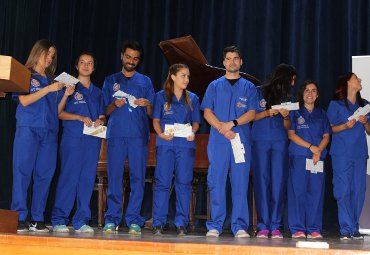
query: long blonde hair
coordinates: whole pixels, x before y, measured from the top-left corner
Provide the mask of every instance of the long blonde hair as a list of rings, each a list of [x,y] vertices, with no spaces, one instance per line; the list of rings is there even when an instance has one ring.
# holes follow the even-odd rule
[[[185,68],[189,70],[189,68],[186,64],[180,63],[170,65],[168,75],[165,82],[164,83],[164,89],[166,97],[166,103],[170,106],[172,103],[172,99],[174,95],[174,82],[171,77],[171,75],[176,75],[180,70]],[[187,104],[190,108],[192,112],[193,110],[192,105],[189,93],[189,91],[185,89],[186,90],[183,90],[183,100],[185,107]]]
[[[30,69],[34,68],[34,67],[42,54],[45,53],[45,57],[46,57],[49,50],[52,46],[55,50],[55,52],[54,57],[51,64],[45,69],[45,73],[51,77],[53,76],[56,70],[57,60],[57,50],[54,44],[48,40],[44,39],[40,39],[42,40],[37,41],[32,48],[28,58],[26,62],[25,66]]]

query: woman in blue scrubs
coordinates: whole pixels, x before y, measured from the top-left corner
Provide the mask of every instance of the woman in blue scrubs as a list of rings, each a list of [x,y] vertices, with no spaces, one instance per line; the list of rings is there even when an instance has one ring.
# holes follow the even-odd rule
[[[292,238],[306,238],[306,232],[309,239],[318,239],[322,238],[321,232],[322,228],[323,203],[325,187],[325,176],[324,169],[307,169],[306,162],[312,160],[313,164],[317,166],[322,165],[327,152],[326,147],[329,142],[330,136],[330,126],[325,111],[317,107],[318,103],[319,89],[317,85],[314,81],[306,81],[301,87],[298,93],[298,101],[300,105],[300,109],[290,113],[291,126],[288,132],[288,136],[291,141],[289,147],[289,174],[287,190],[288,198],[288,221],[290,230],[292,234]]]
[[[155,181],[153,204],[153,233],[156,235],[161,235],[167,219],[170,190],[173,176],[175,178],[176,204],[176,213],[174,223],[177,226],[177,235],[185,235],[187,226],[189,221],[189,212],[191,192],[191,184],[193,176],[193,170],[195,151],[195,146],[194,135],[199,128],[200,118],[200,111],[199,100],[197,96],[185,89],[188,87],[190,72],[186,64],[175,64],[170,66],[168,75],[164,85],[164,89],[158,92],[156,95],[153,114],[153,127],[157,134],[156,143],[156,158]],[[165,133],[165,125],[174,125],[175,123],[188,125],[191,132],[187,137],[174,137],[174,135]]]
[[[253,141],[252,150],[253,159],[252,161],[253,181],[257,214],[257,238],[267,238],[271,233],[271,238],[283,238],[281,231],[283,224],[283,218],[285,199],[287,174],[288,172],[287,151],[288,145],[287,130],[290,124],[289,117],[289,111],[285,109],[271,109],[271,105],[278,105],[284,102],[291,102],[291,90],[296,78],[296,71],[293,66],[285,64],[281,64],[277,66],[269,77],[265,85],[257,89],[259,104],[252,128],[252,137]]]
[[[333,174],[333,190],[334,196],[337,201],[341,240],[356,239],[363,239],[363,237],[359,232],[359,220],[363,205],[365,196],[366,182],[366,173],[368,153],[365,131],[368,135],[370,132],[370,125],[366,116],[361,115],[357,119],[348,120],[355,112],[359,107],[364,107],[369,102],[361,98],[360,90],[362,89],[361,80],[353,73],[348,73],[339,77],[333,99],[330,103],[327,113],[333,131],[330,153],[332,158]]]
[[[17,120],[13,151],[13,176],[12,199],[11,210],[19,212],[18,232],[30,231],[43,232],[50,232],[44,222],[44,213],[49,191],[50,184],[53,177],[56,165],[58,132],[59,123],[58,120],[58,115],[63,109],[66,99],[73,91],[72,87],[67,90],[61,98],[62,92],[58,92],[64,87],[64,84],[59,82],[52,83],[57,61],[57,53],[55,45],[49,41],[44,39],[36,42],[31,51],[25,66],[30,69],[31,73],[30,88],[29,93],[13,93],[13,99],[19,103],[16,112],[16,120]],[[27,191],[31,181],[31,177],[33,180],[33,186],[31,210],[31,221],[28,228],[26,221],[28,216],[27,201]]]
[[[74,94],[67,99],[65,110],[58,116],[62,120],[63,128],[63,134],[60,146],[61,169],[57,187],[55,202],[52,213],[52,223],[54,232],[69,232],[68,226],[69,216],[75,203],[76,209],[72,222],[75,232],[91,233],[95,231],[88,225],[91,218],[90,201],[94,186],[97,166],[100,149],[101,139],[97,137],[83,134],[84,125],[97,127],[105,124],[105,121],[101,90],[91,82],[91,74],[94,72],[96,63],[94,56],[90,53],[84,52],[76,59],[75,68],[77,69],[79,82],[76,86]]]

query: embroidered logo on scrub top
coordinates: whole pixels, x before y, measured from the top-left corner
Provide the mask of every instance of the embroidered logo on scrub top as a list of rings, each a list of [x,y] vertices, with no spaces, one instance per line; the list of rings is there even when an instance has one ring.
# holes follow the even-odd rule
[[[40,86],[40,82],[38,80],[34,79],[31,80],[31,85],[30,92],[35,92],[40,90],[41,89]]]
[[[267,103],[265,99],[260,100],[260,103],[259,104],[261,108],[265,108]]]
[[[74,104],[85,103],[86,103],[85,100],[82,99],[84,98],[82,94],[78,92],[76,92],[74,96],[74,97],[76,101],[75,103],[74,101]]]
[[[39,87],[40,86],[40,82],[38,80],[34,79],[31,80],[31,85],[34,87]]]
[[[305,120],[301,115],[298,119],[297,117],[297,122],[298,124],[297,129],[308,128],[310,127],[306,124],[304,126]]]
[[[173,111],[171,111],[171,104],[170,104],[166,102],[164,105],[164,113],[165,115],[172,114],[173,114]]]
[[[113,91],[115,91],[115,92],[119,90],[120,88],[120,84],[116,83],[115,83],[113,87]]]
[[[246,108],[246,105],[240,102],[237,102],[236,106],[239,108]]]

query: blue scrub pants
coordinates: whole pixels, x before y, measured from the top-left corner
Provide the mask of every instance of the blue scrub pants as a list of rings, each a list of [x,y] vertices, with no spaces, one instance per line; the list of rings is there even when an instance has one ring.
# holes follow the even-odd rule
[[[211,218],[206,224],[208,230],[215,229],[220,233],[222,233],[223,224],[226,216],[226,182],[228,173],[230,177],[232,202],[231,228],[234,236],[238,230],[243,230],[247,231],[249,227],[248,194],[249,175],[250,171],[251,153],[251,146],[244,143],[245,153],[245,163],[240,163],[236,164],[234,158],[232,150],[231,143],[215,144],[217,143],[208,143],[207,150],[210,165],[207,179],[210,196]]]
[[[283,225],[284,204],[285,204],[286,185],[288,174],[288,154],[287,152],[288,140],[282,140],[280,141],[254,141],[252,153],[253,157],[252,164],[252,172],[253,184],[257,214],[257,230],[272,230],[280,229]]]
[[[120,137],[118,138],[109,138],[107,142],[107,162],[108,180],[107,203],[108,209],[105,215],[105,223],[113,223],[117,225],[121,223],[122,217],[123,175],[126,158],[128,158],[130,179],[130,186],[131,190],[127,209],[126,210],[125,219],[127,226],[134,224],[141,226],[145,224],[145,219],[140,214],[142,202],[144,194],[145,181],[145,177],[148,155],[148,146],[147,139],[139,138],[134,138]]]
[[[76,200],[76,211],[72,220],[72,222],[74,229],[79,229],[86,224],[88,225],[91,218],[90,203],[95,181],[97,165],[99,156],[101,139],[92,136],[72,137],[63,135],[60,147],[61,170],[57,185],[55,203],[53,208],[51,221],[53,226],[58,225],[68,225],[70,214]]]
[[[291,233],[293,234],[300,231],[307,233],[317,232],[321,233],[322,227],[323,205],[325,186],[325,173],[312,173],[306,170],[306,156],[297,156],[291,155],[289,158],[289,167],[288,190],[288,222]]]
[[[19,221],[26,221],[28,215],[27,202],[27,191],[33,176],[33,185],[31,211],[31,221],[44,221],[44,213],[49,191],[50,185],[55,171],[57,154],[57,133],[44,128],[28,127],[17,127],[14,141],[13,154],[13,176],[12,199],[11,210],[19,212]]]
[[[192,185],[195,150],[194,148],[190,148],[171,146],[166,146],[157,146],[156,151],[156,159],[157,165],[155,171],[155,181],[153,201],[153,226],[165,226],[167,220],[169,199],[173,175],[175,175],[176,207],[176,213],[174,223],[176,227],[186,227],[189,222],[189,211]]]
[[[364,204],[366,185],[366,176],[367,158],[347,158],[343,156],[332,155],[333,177],[333,190],[334,196],[337,201],[338,209],[338,216],[340,227],[340,231],[341,235],[352,234],[359,231],[359,218]]]

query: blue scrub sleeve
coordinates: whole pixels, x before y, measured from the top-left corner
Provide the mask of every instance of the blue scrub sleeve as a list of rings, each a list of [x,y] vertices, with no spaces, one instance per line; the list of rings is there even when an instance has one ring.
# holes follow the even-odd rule
[[[335,125],[340,125],[340,118],[338,118],[338,106],[339,106],[337,102],[333,101],[331,101],[328,108],[327,112],[327,116],[330,124]]]
[[[110,88],[111,83],[106,79],[105,78],[102,90],[103,96],[103,105],[105,109],[109,104],[111,104],[112,103],[114,98],[113,98],[111,93]]]
[[[253,86],[250,90],[249,100],[247,101],[248,105],[248,110],[256,110],[258,107],[258,100],[257,91],[255,87],[254,88],[254,84]]]
[[[208,87],[203,98],[203,100],[201,106],[201,110],[204,110],[206,108],[211,109],[213,112],[214,108],[215,90],[215,88],[214,83],[211,83]]]
[[[148,82],[148,88],[146,92],[145,98],[149,100],[151,105],[153,106],[154,104],[154,100],[155,94],[153,86],[151,81],[148,77],[147,80],[148,78],[147,84]]]
[[[152,113],[153,119],[159,119],[161,118],[161,114],[162,98],[164,98],[160,96],[160,92],[158,92],[155,96],[153,111],[153,115]]]
[[[200,123],[201,119],[200,121],[200,111],[199,98],[196,96],[195,95],[192,103],[193,108],[192,115],[192,122]]]

